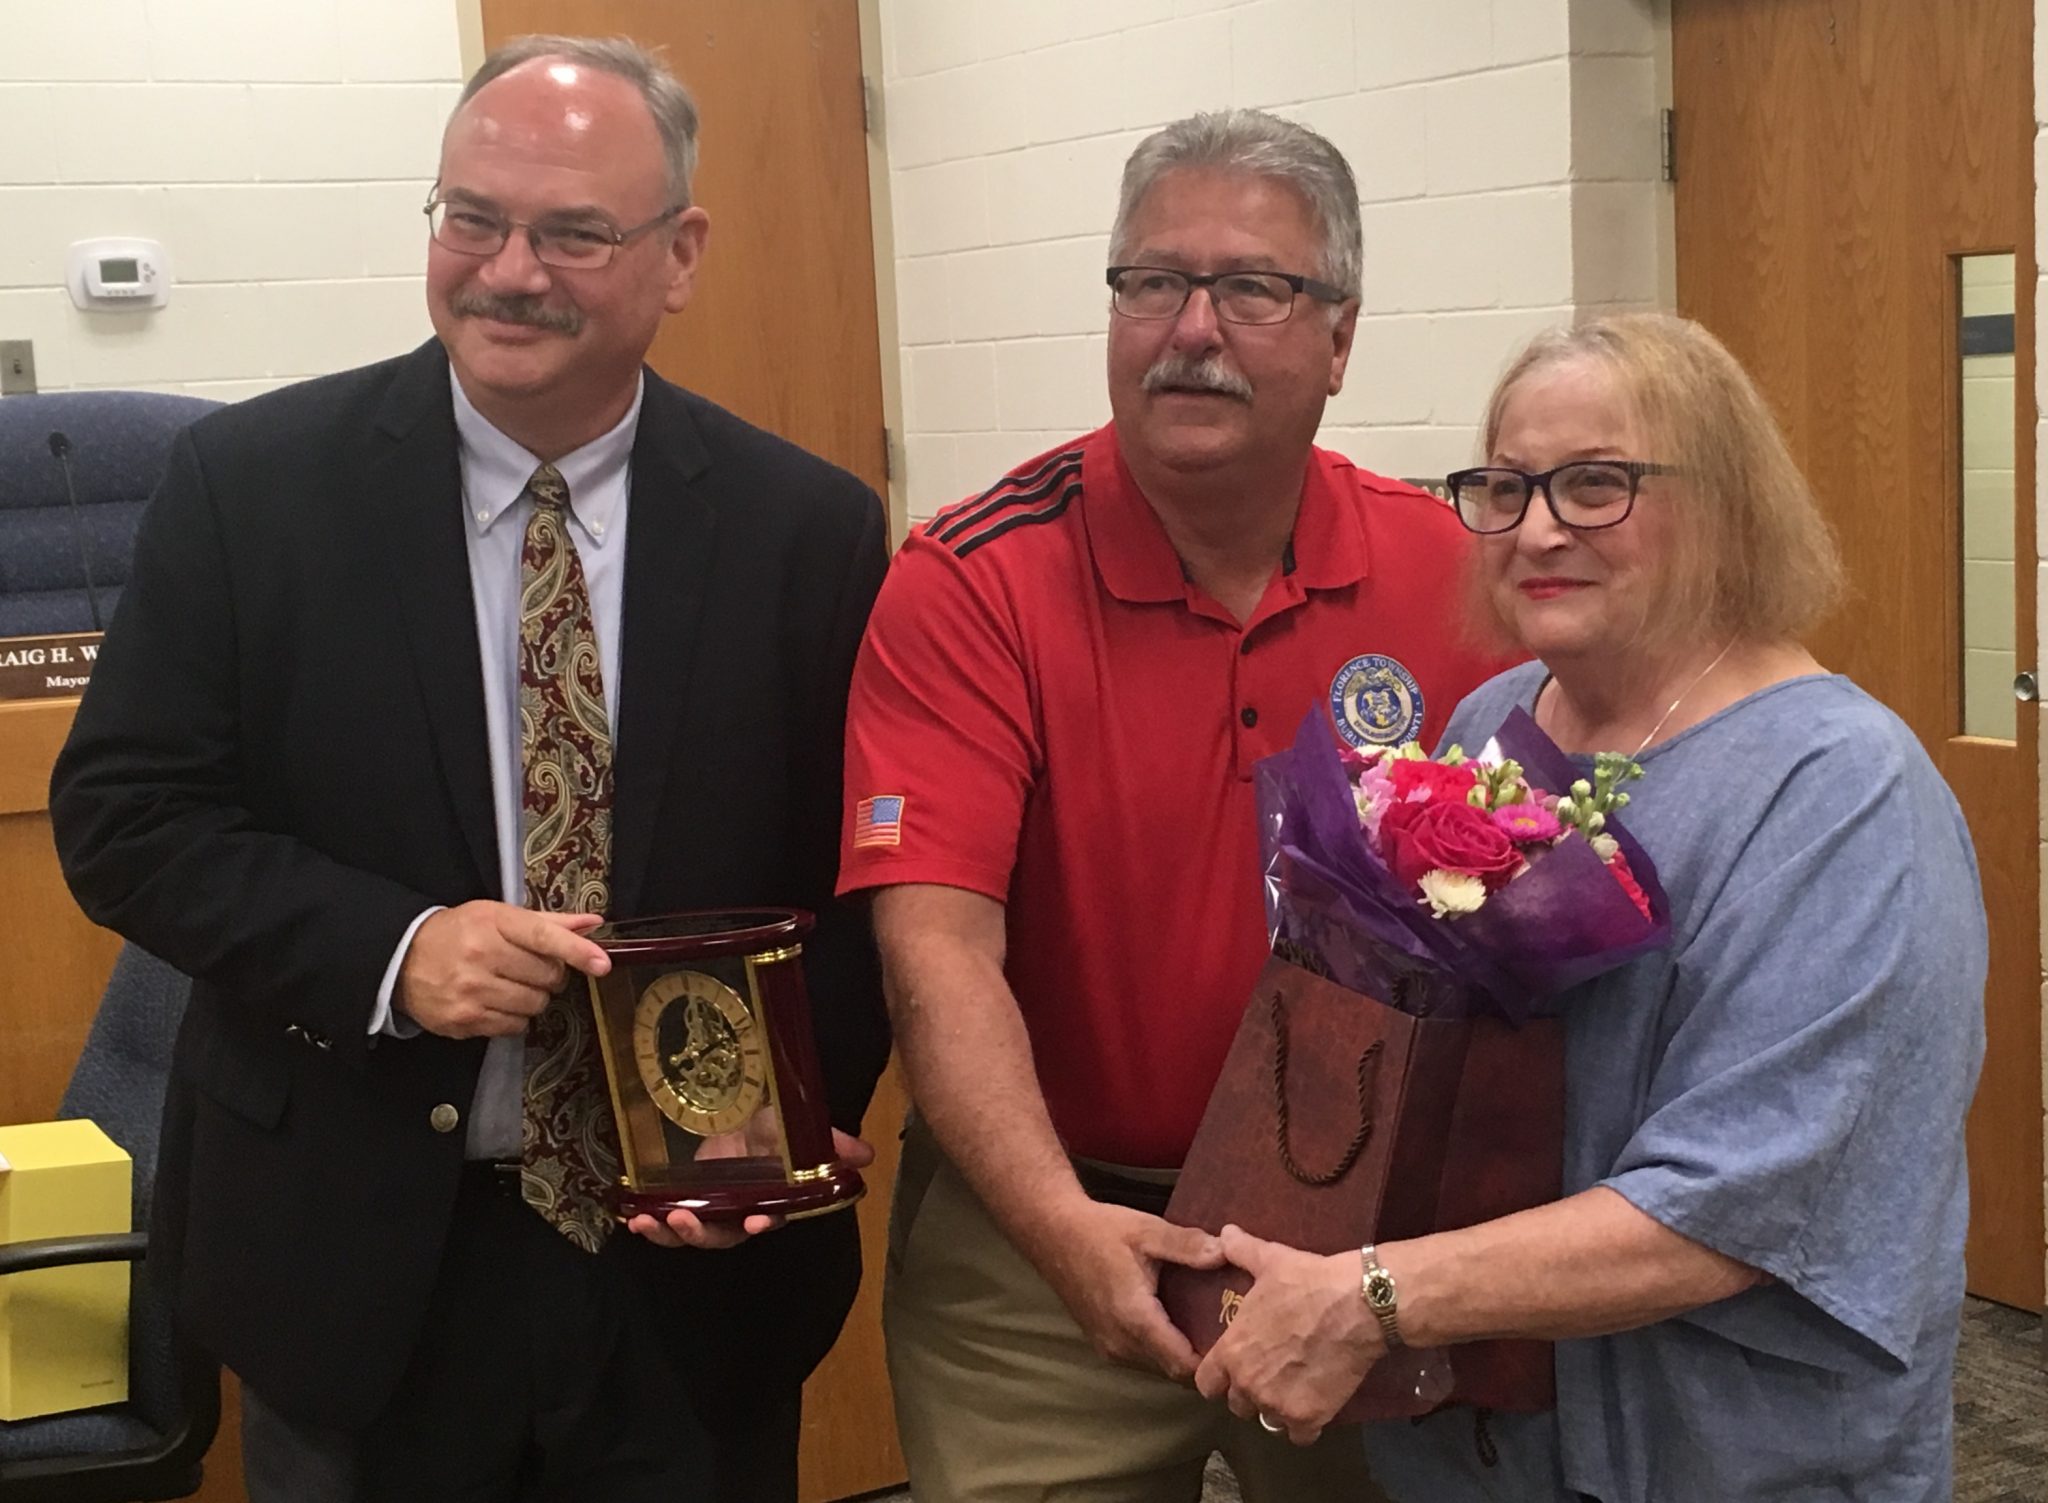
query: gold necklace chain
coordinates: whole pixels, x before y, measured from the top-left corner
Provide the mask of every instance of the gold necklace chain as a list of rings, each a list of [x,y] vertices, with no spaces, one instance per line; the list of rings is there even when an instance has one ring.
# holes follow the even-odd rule
[[[1663,714],[1631,754],[1631,759],[1639,756],[1651,743],[1683,702],[1726,657],[1735,644],[1732,638],[1710,663],[1686,687],[1671,703]]]

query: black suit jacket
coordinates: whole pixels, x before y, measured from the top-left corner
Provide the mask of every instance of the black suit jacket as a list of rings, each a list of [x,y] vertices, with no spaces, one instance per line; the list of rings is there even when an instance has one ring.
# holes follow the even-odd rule
[[[407,925],[425,906],[500,896],[476,629],[469,581],[448,363],[432,342],[406,357],[296,386],[206,415],[180,437],[138,536],[133,573],[53,778],[51,811],[65,873],[87,913],[196,978],[174,1061],[152,1255],[173,1273],[186,1326],[284,1413],[359,1428],[390,1396],[415,1345],[456,1193],[465,1134],[429,1125],[437,1104],[468,1110],[485,1045],[434,1037],[371,1040],[366,1029],[382,974]],[[864,915],[834,902],[846,683],[887,554],[881,504],[859,480],[649,373],[633,452],[614,766],[614,917],[723,905],[797,904],[820,914],[806,960],[834,1118],[855,1128],[888,1051],[877,967]],[[732,1253],[628,1251],[659,1285],[686,1362],[738,1385],[799,1382],[834,1339],[860,1275],[853,1217],[801,1223]]]

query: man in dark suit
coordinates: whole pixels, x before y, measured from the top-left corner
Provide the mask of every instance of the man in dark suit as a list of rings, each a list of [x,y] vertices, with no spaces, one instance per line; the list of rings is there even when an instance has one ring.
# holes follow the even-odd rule
[[[539,37],[493,55],[450,117],[431,212],[428,297],[438,340],[404,357],[289,388],[207,416],[180,438],[138,538],[134,572],[53,780],[52,812],[67,877],[88,913],[196,978],[173,1069],[152,1258],[174,1277],[181,1322],[241,1376],[254,1498],[793,1498],[800,1383],[833,1341],[860,1277],[853,1217],[735,1231],[643,1217],[616,1235],[587,1191],[616,1171],[574,998],[607,958],[585,935],[598,916],[785,902],[821,915],[805,956],[835,1122],[854,1131],[888,1050],[872,948],[861,917],[833,904],[843,716],[852,657],[886,560],[883,512],[862,483],[643,369],[659,320],[688,301],[708,228],[689,196],[696,112],[662,65],[628,44]]]

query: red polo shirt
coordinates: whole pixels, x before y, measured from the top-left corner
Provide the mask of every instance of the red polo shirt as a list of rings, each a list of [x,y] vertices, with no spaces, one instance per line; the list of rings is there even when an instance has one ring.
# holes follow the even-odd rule
[[[1007,904],[1008,979],[1022,1007],[1050,1115],[1070,1152],[1132,1166],[1178,1166],[1195,1131],[1267,949],[1252,772],[1254,762],[1291,743],[1306,713],[1338,703],[1348,739],[1435,741],[1455,703],[1500,665],[1458,642],[1454,616],[1468,536],[1441,502],[1320,449],[1311,452],[1289,557],[1245,625],[1191,583],[1107,427],[1020,466],[992,489],[943,512],[905,542],[882,588],[852,680],[840,891],[922,882],[970,889]]]

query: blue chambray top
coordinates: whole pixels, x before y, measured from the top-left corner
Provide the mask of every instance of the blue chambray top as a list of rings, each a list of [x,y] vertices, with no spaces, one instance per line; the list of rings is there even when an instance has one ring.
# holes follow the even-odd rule
[[[1987,929],[1973,849],[1958,805],[1909,729],[1845,678],[1815,674],[1767,687],[1644,753],[1623,820],[1649,853],[1673,905],[1673,944],[1568,995],[1565,1193],[1605,1184],[1666,1226],[1771,1274],[1777,1282],[1635,1331],[1556,1345],[1556,1413],[1489,1417],[1496,1464],[1480,1461],[1472,1410],[1366,1428],[1369,1459],[1383,1486],[1406,1503],[1589,1496],[1605,1503],[1723,1503],[1727,1500],[1946,1500],[1951,1493],[1952,1369],[1959,1326],[1968,1202],[1963,1126],[1983,1051]],[[1475,751],[1515,706],[1530,707],[1545,670],[1531,663],[1496,677],[1462,702],[1445,737]]]

